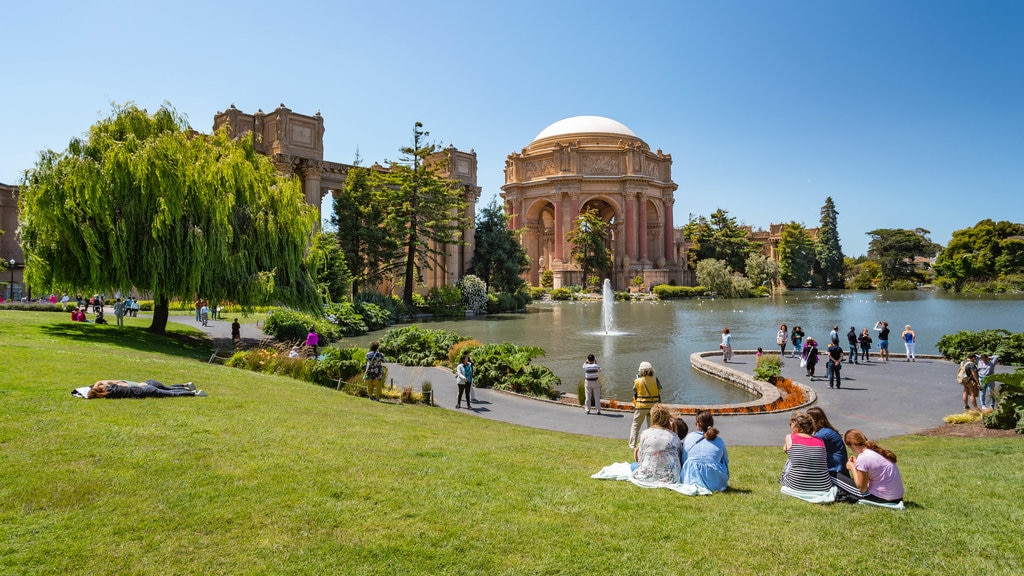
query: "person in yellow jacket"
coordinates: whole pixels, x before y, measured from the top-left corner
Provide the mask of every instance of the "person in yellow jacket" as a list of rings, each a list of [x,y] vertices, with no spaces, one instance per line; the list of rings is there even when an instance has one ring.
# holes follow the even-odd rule
[[[641,427],[645,421],[650,425],[650,408],[660,402],[660,382],[655,376],[654,367],[648,362],[644,361],[639,365],[637,377],[634,381],[633,390],[634,413],[629,440],[629,446],[634,449],[637,443]]]

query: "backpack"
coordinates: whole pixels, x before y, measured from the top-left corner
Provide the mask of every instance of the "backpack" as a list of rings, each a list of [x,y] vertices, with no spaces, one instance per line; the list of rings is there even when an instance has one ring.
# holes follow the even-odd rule
[[[961,362],[956,376],[958,383],[966,386],[972,384],[973,380],[971,379],[967,369],[967,361]]]
[[[373,352],[368,356],[364,379],[370,380],[379,380],[383,378],[384,371],[383,360],[383,355],[379,352]]]

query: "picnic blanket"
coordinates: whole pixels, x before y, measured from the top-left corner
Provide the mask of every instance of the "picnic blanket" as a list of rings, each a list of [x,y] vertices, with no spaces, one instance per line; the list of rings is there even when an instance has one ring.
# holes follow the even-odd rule
[[[856,503],[860,504],[876,506],[896,510],[905,510],[904,502],[901,500],[895,503],[881,502],[873,501],[869,499],[861,499]]]
[[[671,483],[650,483],[637,480],[632,477],[630,463],[626,462],[619,463],[617,462],[603,468],[598,472],[590,477],[596,479],[618,480],[629,481],[638,486],[645,488],[666,488],[688,496],[705,495],[709,495],[713,492],[704,487],[693,484]]]
[[[76,388],[72,390],[71,395],[77,398],[88,399],[88,393],[91,387],[92,386],[83,386],[85,387]]]
[[[794,489],[786,486],[781,486],[781,492],[786,495],[801,499],[808,502],[815,503],[830,503],[835,502],[837,491],[835,485],[825,492],[817,491],[807,491]]]

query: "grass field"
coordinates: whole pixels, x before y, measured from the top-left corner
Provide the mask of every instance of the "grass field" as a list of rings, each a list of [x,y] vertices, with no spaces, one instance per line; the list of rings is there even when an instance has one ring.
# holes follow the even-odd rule
[[[781,448],[730,447],[732,479],[727,493],[691,498],[666,490],[645,490],[624,482],[591,480],[589,476],[606,464],[626,459],[623,442],[528,429],[427,406],[375,403],[305,383],[205,364],[210,352],[200,333],[176,325],[170,338],[144,333],[149,319],[131,319],[125,328],[70,323],[63,314],[0,311],[0,574],[702,574],[1019,574],[1022,570],[1024,443],[1020,438],[973,439],[906,436],[883,443],[897,454],[907,490],[907,510],[899,512],[865,506],[809,504],[780,495],[777,480],[785,458]],[[70,396],[71,389],[104,378],[157,379],[169,384],[192,380],[210,393],[208,398],[83,401]]]

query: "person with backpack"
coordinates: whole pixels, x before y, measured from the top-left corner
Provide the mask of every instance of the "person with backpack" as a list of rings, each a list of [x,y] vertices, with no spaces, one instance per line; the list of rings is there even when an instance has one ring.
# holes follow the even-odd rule
[[[975,411],[979,409],[979,398],[980,383],[976,361],[976,354],[970,353],[965,361],[960,364],[957,374],[957,380],[962,385],[963,389],[962,397],[965,411],[969,410],[969,399],[973,403]]]
[[[463,396],[465,396],[467,409],[472,409],[471,398],[471,386],[472,370],[470,362],[469,353],[464,352],[456,369],[456,381],[458,388],[458,395],[456,409],[460,408]]]
[[[385,356],[379,351],[379,341],[373,341],[370,345],[370,349],[366,356],[366,364],[364,374],[364,381],[367,387],[367,394],[372,401],[378,401],[382,391],[385,370],[384,363],[386,360]]]

